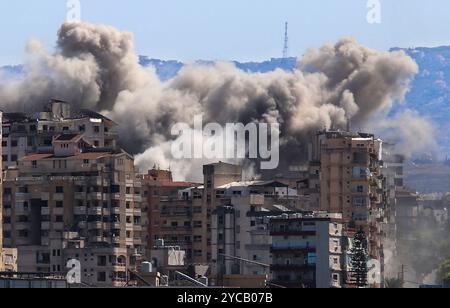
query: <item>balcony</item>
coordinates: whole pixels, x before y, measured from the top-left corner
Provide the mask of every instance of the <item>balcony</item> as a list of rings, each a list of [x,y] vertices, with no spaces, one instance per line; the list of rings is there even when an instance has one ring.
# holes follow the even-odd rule
[[[111,195],[111,199],[114,200],[121,200],[121,194],[119,193],[114,193],[112,194]]]
[[[112,207],[111,210],[111,214],[118,215],[122,214],[119,212],[121,212],[120,207]]]
[[[42,207],[41,210],[41,215],[46,216],[50,215],[50,208],[48,207]]]
[[[136,245],[142,245],[143,243],[141,238],[133,238],[133,244]]]
[[[103,208],[101,207],[92,207],[88,209],[88,215],[98,216],[102,215],[102,212]]]
[[[108,241],[107,239],[101,236],[90,236],[89,238],[89,242],[94,243],[107,243]]]
[[[50,230],[50,222],[41,222],[41,230]]]
[[[47,192],[41,192],[41,200],[45,201],[49,201],[50,199],[50,194]]]
[[[273,264],[275,265],[271,265],[271,271],[297,271],[314,270],[316,267],[316,265],[312,264]]]
[[[141,216],[142,216],[142,212],[140,208],[137,208],[133,209],[133,215],[138,217]]]
[[[88,196],[90,200],[99,200],[99,201],[103,200],[103,194],[99,192],[90,192]]]
[[[311,247],[291,245],[281,245],[279,246],[273,246],[270,248],[271,252],[275,253],[288,252],[296,253],[297,252],[308,253],[312,253],[316,252],[316,248],[315,247]]]
[[[127,231],[131,231],[134,230],[134,224],[130,223],[126,223],[126,229]]]
[[[53,208],[53,215],[61,216],[64,215],[64,208]]]
[[[16,193],[15,196],[16,203],[18,201],[28,201],[30,198],[30,194],[28,193]]]
[[[86,198],[86,193],[82,192],[75,192],[74,197],[75,200],[85,200]]]
[[[64,201],[64,193],[57,193],[53,194],[53,197],[54,201]]]
[[[62,222],[56,222],[54,223],[53,224],[53,229],[56,231],[64,231],[64,223]]]
[[[89,222],[88,225],[88,229],[94,230],[103,229],[103,223],[101,222]]]
[[[15,214],[18,215],[27,215],[31,212],[30,211],[28,207],[24,207],[23,204],[19,203],[21,204],[16,204],[15,210]]]
[[[118,230],[122,229],[121,228],[121,223],[119,222],[111,222],[110,225],[111,229]]]
[[[143,229],[141,225],[135,224],[133,226],[133,230],[137,232],[141,232]]]
[[[270,233],[271,236],[316,236],[316,232],[314,231],[306,231],[298,229],[288,229],[286,230],[272,230]]]
[[[81,206],[83,207],[77,206],[75,207],[74,208],[74,215],[86,215],[87,211],[87,207]]]

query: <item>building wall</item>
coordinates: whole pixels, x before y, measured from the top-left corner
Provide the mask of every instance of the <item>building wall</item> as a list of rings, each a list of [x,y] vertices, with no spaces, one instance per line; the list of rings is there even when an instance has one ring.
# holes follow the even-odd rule
[[[127,263],[136,252],[142,254],[145,246],[142,240],[141,183],[136,174],[133,159],[124,153],[83,153],[82,156],[60,157],[45,159],[21,159],[16,169],[11,169],[6,172],[5,188],[7,188],[8,216],[5,225],[8,229],[7,243],[9,247],[19,247],[19,270],[34,272],[58,272],[65,271],[66,259],[66,240],[62,235],[68,231],[74,232],[86,243],[78,249],[94,249],[102,248],[123,249]],[[113,277],[123,281],[126,277],[126,270]],[[105,283],[102,276],[102,281],[98,281],[99,285],[107,285],[109,280]],[[89,270],[97,270],[89,265]],[[91,274],[98,277],[96,272]],[[85,253],[81,250],[79,255]]]
[[[3,258],[4,258],[3,253],[3,172],[0,178],[0,271],[4,271],[5,267],[5,266]],[[0,170],[3,170],[2,164],[2,148],[0,148]],[[0,144],[2,143],[3,139],[3,134],[1,128],[0,130]],[[2,123],[2,113],[0,110],[0,123]]]

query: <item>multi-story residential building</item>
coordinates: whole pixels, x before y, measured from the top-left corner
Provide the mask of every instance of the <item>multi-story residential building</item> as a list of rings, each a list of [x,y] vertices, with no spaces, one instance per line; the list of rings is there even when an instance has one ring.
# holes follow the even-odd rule
[[[297,190],[289,189],[288,185],[275,181],[246,181],[242,182],[235,182],[220,186],[215,190],[217,204],[212,213],[212,276],[216,284],[220,284],[228,277],[232,275],[239,275],[243,277],[256,276],[269,276],[270,253],[271,241],[268,228],[269,217],[278,215],[282,213],[296,211]]]
[[[350,227],[363,229],[368,237],[370,259],[380,262],[382,272],[384,261],[382,240],[385,229],[383,226],[388,223],[385,212],[387,204],[387,185],[386,178],[383,174],[382,147],[382,141],[370,134],[335,131],[325,131],[317,134],[312,146],[311,157],[313,164],[319,171],[320,210],[331,213],[342,213],[343,219]]]
[[[314,213],[316,214],[296,214],[290,215],[286,214],[280,217],[270,219],[270,234],[272,238],[272,263],[271,267],[273,283],[286,287],[303,288],[340,288],[345,287],[346,281],[347,260],[346,255],[346,244],[347,240],[344,234],[344,226],[341,214]]]
[[[51,151],[53,138],[61,134],[80,134],[97,148],[105,148],[112,149],[116,148],[118,140],[118,133],[117,124],[103,116],[97,113],[87,110],[72,110],[71,105],[66,102],[55,100],[51,100],[44,111],[30,114],[20,113],[5,113],[2,121],[3,133],[2,145],[3,151],[2,158],[4,162],[3,168],[6,170],[8,167],[15,166],[20,159],[29,154],[38,152]]]
[[[1,176],[0,179],[0,272],[4,271],[5,267],[4,261],[3,244],[3,226],[1,222],[3,221],[3,176]],[[0,149],[0,167],[2,167],[2,153],[2,149]],[[3,114],[0,110],[0,121],[2,121],[3,115]],[[2,134],[0,131],[0,141],[2,141]]]
[[[220,163],[205,165],[203,169],[204,179],[204,187],[198,190],[196,194],[201,194],[202,202],[202,219],[197,222],[200,226],[201,221],[201,231],[204,236],[201,241],[202,245],[200,250],[193,252],[197,255],[201,257],[204,262],[210,264],[212,260],[212,251],[211,247],[212,241],[212,224],[211,220],[213,211],[217,206],[221,204],[220,200],[221,196],[216,194],[216,190],[222,186],[230,183],[242,181],[242,167],[240,166],[218,162]]]
[[[74,257],[82,262],[84,279],[89,277],[89,283],[98,286],[111,286],[123,284],[126,278],[126,266],[132,266],[137,255],[143,252],[141,217],[141,183],[136,173],[133,157],[120,150],[99,149],[82,136],[75,134],[64,134],[53,138],[52,151],[27,155],[19,160],[16,167],[10,167],[6,172],[4,187],[4,224],[5,246],[18,248],[18,271],[35,272],[64,272],[67,260]]]
[[[204,236],[201,232],[199,222],[202,222],[202,207],[201,196],[194,194],[195,187],[201,186],[199,184],[184,182],[174,182],[172,176],[172,171],[158,170],[155,168],[149,171],[147,175],[142,175],[142,186],[144,214],[148,222],[145,227],[146,231],[145,239],[147,243],[148,250],[152,250],[161,239],[167,246],[176,246],[186,252],[186,264],[197,264],[205,261],[197,256],[194,252],[202,249],[201,242]]]

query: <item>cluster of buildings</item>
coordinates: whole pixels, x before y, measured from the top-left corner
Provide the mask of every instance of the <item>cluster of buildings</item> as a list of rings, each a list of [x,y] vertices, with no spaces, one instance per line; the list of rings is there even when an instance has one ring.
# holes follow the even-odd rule
[[[392,208],[402,185],[402,158],[389,154],[391,161],[383,162],[383,155],[387,153],[382,141],[369,134],[334,131],[319,132],[309,147],[309,164],[297,170],[295,177],[244,181],[242,167],[221,162],[204,166],[204,183],[174,182],[171,170],[160,170],[156,167],[142,175],[135,169],[133,157],[118,147],[119,137],[116,123],[97,113],[85,110],[74,112],[69,103],[53,100],[46,111],[30,115],[20,114],[3,114],[2,143],[3,178],[0,217],[1,272],[34,273],[41,275],[65,275],[67,262],[75,259],[81,263],[81,284],[100,287],[121,287],[132,284],[137,285],[166,286],[175,281],[177,285],[195,282],[201,285],[247,287],[341,288],[354,286],[353,270],[351,264],[352,239],[358,230],[364,230],[368,240],[368,258],[380,264],[377,275],[369,278],[370,287],[383,287],[384,267],[383,240],[395,233],[395,217]]]

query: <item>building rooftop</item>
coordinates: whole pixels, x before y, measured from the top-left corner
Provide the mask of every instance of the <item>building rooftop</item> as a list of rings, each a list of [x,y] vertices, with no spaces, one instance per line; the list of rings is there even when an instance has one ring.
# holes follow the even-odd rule
[[[277,181],[240,181],[238,182],[234,182],[218,187],[218,189],[229,189],[235,187],[281,187],[285,188],[289,186],[287,185]]]
[[[64,135],[60,135],[55,138],[54,141],[59,141],[72,142],[76,142],[80,140],[83,136],[79,134],[62,134]]]

